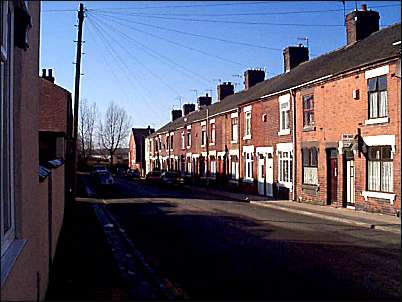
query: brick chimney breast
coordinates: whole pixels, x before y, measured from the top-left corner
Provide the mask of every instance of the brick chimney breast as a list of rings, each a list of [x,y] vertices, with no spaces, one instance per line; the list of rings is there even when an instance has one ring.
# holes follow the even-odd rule
[[[265,79],[265,71],[261,69],[249,69],[244,72],[244,89],[246,90],[260,82],[264,81]]]
[[[219,102],[228,96],[234,94],[234,85],[230,82],[225,82],[223,83],[218,85],[217,88],[217,102]]]
[[[198,105],[198,109],[202,109],[200,108],[211,105],[212,101],[212,97],[208,95],[208,93],[207,92],[205,96],[202,96],[198,97],[197,103]]]
[[[173,121],[181,117],[182,117],[182,110],[180,109],[176,109],[175,111],[175,109],[171,111],[172,117],[172,121]]]
[[[347,46],[361,40],[367,37],[373,33],[379,30],[379,22],[380,16],[378,12],[376,11],[367,10],[367,5],[363,4],[360,11],[359,10],[355,10],[347,14],[345,22],[346,24]]]
[[[292,69],[304,62],[308,61],[309,59],[309,52],[308,48],[300,44],[299,46],[292,46],[285,48],[283,52],[284,62],[284,73],[288,72]]]
[[[183,104],[183,116],[185,116],[189,114],[191,112],[195,111],[195,104],[187,103],[189,104]]]

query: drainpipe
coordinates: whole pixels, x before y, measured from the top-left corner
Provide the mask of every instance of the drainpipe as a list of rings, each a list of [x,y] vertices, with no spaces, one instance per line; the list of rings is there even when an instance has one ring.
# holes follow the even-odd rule
[[[204,160],[204,164],[206,164],[206,176],[205,174],[206,180],[207,188],[209,188],[209,177],[210,173],[209,162],[209,108],[207,108],[206,111],[206,149],[207,157],[206,155],[206,160]],[[204,166],[204,170],[205,172],[205,168]]]
[[[292,174],[292,201],[296,201],[296,172],[296,167],[297,163],[296,156],[297,151],[296,150],[296,105],[295,92],[290,89],[289,92],[291,96],[292,112],[292,151],[293,155]]]

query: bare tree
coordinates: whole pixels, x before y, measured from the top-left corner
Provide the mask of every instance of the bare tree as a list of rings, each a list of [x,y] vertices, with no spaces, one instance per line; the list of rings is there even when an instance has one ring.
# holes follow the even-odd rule
[[[86,164],[89,158],[93,154],[95,139],[94,141],[95,129],[95,124],[97,113],[97,108],[96,103],[88,104],[87,100],[83,99],[81,102],[81,105],[79,109],[79,129],[80,153],[83,164]]]
[[[131,122],[130,117],[128,116],[126,111],[112,102],[108,107],[103,121],[101,120],[99,124],[99,137],[100,145],[107,151],[110,156],[110,165],[113,166],[113,159],[116,149],[123,145],[127,144],[127,136],[128,138]]]

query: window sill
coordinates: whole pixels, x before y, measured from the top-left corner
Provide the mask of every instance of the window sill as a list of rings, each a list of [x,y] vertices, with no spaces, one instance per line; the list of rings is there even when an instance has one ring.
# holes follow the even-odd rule
[[[205,146],[207,145],[203,144],[202,143],[201,148],[205,148]]]
[[[191,149],[191,146],[187,146],[187,149]]]
[[[292,188],[292,182],[278,181],[278,186],[283,187],[285,187],[291,190]]]
[[[307,191],[309,193],[313,193],[317,194],[319,190],[319,185],[309,184],[302,184],[302,191]]]
[[[243,183],[254,183],[254,179],[252,178],[244,178],[243,181]]]
[[[243,140],[250,140],[251,139],[251,135],[247,135],[243,137]]]
[[[13,240],[13,241],[7,249],[4,254],[1,258],[1,286],[2,288],[4,284],[16,261],[16,260],[21,253],[27,241],[28,240]]]
[[[279,131],[278,134],[279,136],[288,135],[290,134],[290,129],[283,129]]]
[[[363,198],[364,196],[365,201],[368,201],[369,196],[370,197],[374,198],[385,199],[389,200],[391,205],[393,205],[395,198],[396,194],[390,193],[379,192],[373,191],[363,191],[362,194]]]
[[[316,127],[314,126],[307,126],[303,127],[302,131],[305,132],[315,131],[316,129]]]
[[[381,118],[377,118],[365,120],[364,124],[366,125],[381,124],[385,123],[389,123],[389,117],[383,117]]]
[[[209,143],[209,146],[214,146],[215,145],[214,141],[213,143]]]
[[[237,144],[239,142],[236,140],[232,141],[231,140],[231,144]]]

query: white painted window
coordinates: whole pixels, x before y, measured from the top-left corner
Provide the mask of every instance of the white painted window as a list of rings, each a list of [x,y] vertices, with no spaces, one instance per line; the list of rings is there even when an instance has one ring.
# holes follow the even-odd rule
[[[13,79],[13,15],[11,6],[11,2],[5,2],[0,2],[1,26],[0,49],[1,47],[0,72],[0,158],[0,200],[1,252],[2,256],[5,251],[15,237],[14,197],[13,141]]]
[[[231,138],[232,142],[237,142],[238,138],[238,117],[236,116],[231,118]]]
[[[244,152],[244,169],[245,173],[244,178],[247,180],[253,180],[253,152]]]
[[[187,148],[190,148],[191,146],[191,130],[187,129]]]
[[[368,147],[367,160],[367,189],[370,191],[386,192],[388,193],[393,192],[393,166],[392,151],[391,146],[372,146]]]
[[[206,129],[206,125],[202,125],[201,128],[201,146],[204,147],[206,143],[207,136]]]
[[[174,136],[172,132],[170,135],[170,149],[172,150],[174,147],[174,142],[173,138]]]
[[[369,115],[369,119],[383,118],[388,116],[388,111],[387,88],[387,78],[386,74],[381,76],[375,77],[368,79],[368,83]]]
[[[185,149],[185,135],[184,131],[182,131],[181,136],[181,145],[182,149]]]
[[[211,123],[210,126],[211,132],[210,139],[210,143],[213,144],[215,143],[216,135],[216,127],[215,123]]]
[[[251,138],[251,111],[247,111],[246,113],[245,111],[245,132],[244,134],[247,139],[247,137]]]
[[[289,102],[282,102],[284,103],[280,103],[280,130],[288,130],[289,128]]]

